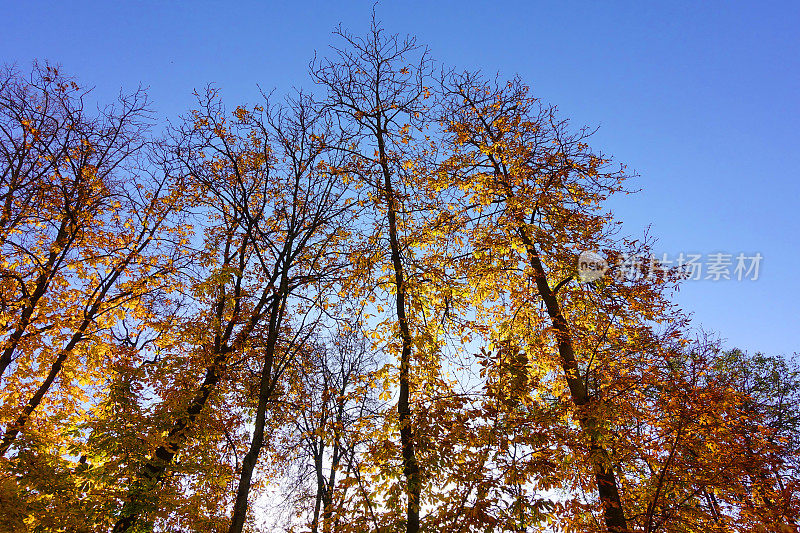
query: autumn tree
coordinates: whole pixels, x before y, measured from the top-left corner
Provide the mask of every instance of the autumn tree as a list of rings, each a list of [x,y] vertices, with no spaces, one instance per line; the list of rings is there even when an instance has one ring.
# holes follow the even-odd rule
[[[719,507],[736,508],[739,516],[748,520],[743,526],[751,525],[756,528],[775,527],[784,532],[798,528],[800,505],[797,480],[800,429],[797,408],[800,392],[800,376],[796,361],[789,358],[761,353],[749,354],[738,349],[722,350],[716,346],[709,360],[709,369],[702,378],[708,385],[733,391],[732,400],[722,405],[726,411],[723,418],[735,420],[732,430],[736,433],[737,471],[726,473],[725,481],[712,492],[728,500],[721,505],[715,502],[713,495],[708,496],[717,520],[725,520]],[[736,487],[740,482],[742,487],[737,494]]]
[[[325,125],[301,95],[284,109],[238,108],[230,117],[212,88],[200,98],[200,107],[174,135],[172,169],[192,196],[196,232],[203,234],[202,246],[195,251],[184,284],[191,293],[190,314],[173,325],[173,356],[185,359],[187,377],[198,374],[199,382],[195,387],[174,375],[161,401],[172,413],[165,439],[146,460],[132,480],[115,531],[133,530],[164,511],[159,496],[177,455],[199,439],[208,441],[209,422],[229,409],[253,409],[255,418],[249,448],[233,474],[240,476],[234,497],[232,531],[240,531],[245,521],[251,478],[263,443],[267,407],[279,385],[281,375],[310,332],[303,315],[312,316],[327,275],[338,262],[331,249],[335,242],[346,235],[341,216],[347,208],[328,169]],[[252,382],[251,368],[258,377],[249,388],[241,389],[234,378]],[[252,393],[256,405],[248,406]]]
[[[770,417],[752,408],[764,400],[757,391],[768,382],[775,383],[771,369],[783,367],[779,359],[757,356],[755,361],[731,367],[733,361],[743,362],[743,354],[737,350],[724,352],[717,342],[702,334],[693,342],[686,338],[665,345],[658,364],[649,369],[657,374],[642,387],[636,401],[632,402],[635,415],[618,424],[618,431],[635,436],[637,446],[619,450],[620,479],[625,495],[627,513],[634,529],[644,531],[715,531],[792,530],[796,496],[790,484],[782,484],[779,473],[795,459],[790,442],[775,438],[778,433],[792,434],[793,421],[784,410],[780,429],[770,423]],[[780,398],[793,389],[791,372],[763,407],[773,404],[781,412]]]
[[[369,509],[371,503],[368,496],[360,495],[353,496],[347,492],[358,492],[360,471],[356,455],[362,453],[364,435],[363,426],[368,426],[368,419],[375,411],[375,399],[369,378],[375,362],[369,360],[369,346],[362,332],[349,326],[339,327],[339,335],[329,340],[329,346],[323,348],[315,360],[305,382],[312,388],[306,398],[317,398],[319,403],[298,417],[296,424],[303,438],[304,447],[313,461],[316,486],[314,493],[314,504],[310,528],[313,533],[320,531],[327,533],[339,529],[336,525],[345,518],[348,507],[346,501],[356,499]]]
[[[415,429],[411,407],[413,353],[415,349],[414,318],[411,314],[409,290],[409,253],[405,239],[411,219],[407,214],[407,199],[415,193],[409,189],[415,144],[409,144],[410,128],[423,128],[428,90],[424,84],[430,70],[427,51],[417,46],[414,40],[385,34],[374,18],[370,30],[365,38],[354,36],[340,29],[336,33],[346,46],[335,50],[335,59],[323,59],[311,68],[313,79],[327,91],[327,98],[321,102],[324,109],[334,115],[343,127],[349,142],[344,148],[353,156],[347,172],[362,186],[368,187],[368,200],[374,204],[376,234],[370,240],[384,239],[388,246],[391,276],[386,282],[394,296],[394,331],[399,361],[399,394],[397,407],[406,501],[406,530],[410,533],[419,531],[420,499],[422,483],[415,445]],[[371,276],[370,270],[379,266],[368,261],[361,265],[365,270],[358,276]]]
[[[796,359],[760,353],[750,354],[737,349],[723,351],[715,363],[715,374],[730,380],[729,384],[743,395],[737,405],[744,415],[742,419],[750,422],[745,434],[745,448],[748,456],[760,458],[757,468],[749,468],[746,472],[752,483],[751,494],[752,499],[745,500],[749,511],[765,522],[783,523],[784,529],[797,528],[800,514],[800,488],[797,480],[800,467],[800,413],[796,410],[800,402],[800,371]]]
[[[446,71],[434,81],[429,53],[413,39],[387,34],[374,19],[364,38],[339,29],[332,55],[312,62],[311,77],[324,93],[228,109],[214,87],[198,95],[197,108],[157,139],[141,90],[110,107],[89,110],[89,94],[53,67],[35,67],[29,80],[10,68],[0,78],[0,495],[4,529],[94,531],[257,530],[253,504],[269,485],[283,486],[292,510],[285,531],[443,531],[727,532],[796,530],[798,518],[798,374],[790,360],[723,349],[706,338],[694,339],[688,319],[669,299],[684,275],[652,259],[652,239],[627,237],[606,207],[609,197],[624,192],[631,173],[591,146],[593,130],[574,126],[521,82]],[[609,267],[587,277],[577,258],[590,250]]]
[[[252,475],[260,452],[265,443],[264,426],[268,407],[274,400],[279,381],[288,365],[296,360],[319,324],[320,314],[326,315],[326,297],[343,270],[343,260],[338,249],[339,241],[347,236],[347,216],[350,203],[343,195],[344,189],[336,175],[341,152],[325,115],[316,111],[308,98],[301,94],[284,110],[273,110],[266,120],[254,121],[263,136],[275,140],[276,165],[273,169],[274,180],[269,184],[273,197],[270,207],[274,216],[261,223],[253,222],[260,268],[270,276],[270,283],[275,283],[273,299],[269,307],[269,320],[263,333],[264,342],[253,434],[249,451],[244,457],[230,531],[240,533],[244,525]]]
[[[507,339],[521,351],[540,375],[552,377],[551,371],[559,368],[563,381],[550,382],[555,396],[562,396],[558,389],[565,384],[573,415],[581,430],[572,446],[583,447],[594,479],[607,529],[615,533],[629,530],[615,469],[613,419],[618,397],[636,388],[638,363],[657,340],[651,325],[667,317],[670,310],[662,292],[666,277],[617,281],[612,277],[593,284],[575,284],[577,256],[583,250],[607,250],[611,254],[647,255],[647,248],[640,243],[612,239],[615,226],[602,211],[603,200],[622,189],[625,170],[611,167],[607,158],[591,151],[587,145],[590,130],[570,131],[567,121],[558,118],[554,108],[541,105],[521,82],[491,83],[470,73],[448,77],[443,84],[449,99],[444,116],[455,152],[442,166],[440,187],[461,187],[465,192],[467,206],[473,213],[465,227],[478,261],[473,262],[477,307],[501,299],[505,303],[491,320],[498,340]]]
[[[372,488],[361,466],[370,441],[379,430],[381,416],[375,381],[379,362],[370,348],[371,342],[358,325],[359,319],[343,314],[315,337],[305,352],[288,371],[291,375],[287,391],[277,402],[285,415],[285,424],[276,431],[276,441],[271,449],[267,467],[276,470],[286,488],[289,520],[314,532],[323,532],[379,528],[379,521],[375,515]]]
[[[152,121],[144,91],[122,96],[117,104],[93,109],[91,94],[54,67],[35,65],[28,79],[14,69],[5,69],[0,82],[0,195],[3,207],[0,216],[0,308],[2,312],[0,370],[2,377],[0,454],[10,457],[3,467],[9,467],[23,496],[8,505],[35,508],[52,498],[44,472],[51,467],[70,472],[62,453],[77,442],[74,426],[82,422],[109,382],[108,370],[118,362],[121,353],[114,348],[118,325],[125,316],[140,317],[149,313],[145,300],[164,285],[174,269],[174,243],[181,238],[169,219],[181,194],[165,175],[150,171],[146,163],[152,147],[147,131]],[[48,465],[35,474],[34,464]]]

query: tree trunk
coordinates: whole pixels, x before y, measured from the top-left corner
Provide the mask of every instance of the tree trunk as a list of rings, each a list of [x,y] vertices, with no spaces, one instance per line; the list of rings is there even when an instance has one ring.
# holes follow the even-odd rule
[[[268,349],[268,354],[265,359],[265,363],[262,370],[261,387],[257,409],[254,431],[249,449],[242,463],[242,469],[237,490],[236,500],[234,506],[229,533],[241,533],[246,520],[248,507],[248,498],[253,472],[257,463],[258,457],[263,446],[267,405],[274,389],[274,382],[270,376],[274,359],[274,352]]]
[[[384,195],[387,206],[387,215],[392,263],[395,277],[396,307],[402,346],[401,351],[399,380],[400,384],[398,407],[403,465],[406,478],[406,493],[408,499],[406,533],[417,533],[419,529],[419,509],[421,486],[418,464],[415,455],[414,432],[411,426],[410,393],[410,361],[412,340],[405,309],[406,289],[397,229],[395,195],[393,189],[386,153],[380,116],[377,121],[377,136],[380,160],[384,181]]]
[[[315,457],[315,470],[317,478],[317,490],[315,498],[315,505],[311,528],[311,533],[318,533],[318,529],[320,521],[320,515],[323,507],[323,503],[325,487],[323,472],[322,458],[325,446],[320,438],[319,446],[319,450]]]
[[[551,289],[547,280],[545,271],[532,240],[527,234],[524,228],[519,228],[519,234],[527,249],[529,261],[533,270],[538,291],[544,302],[557,336],[557,343],[562,366],[568,385],[573,403],[578,409],[579,422],[583,431],[590,438],[589,458],[593,468],[599,496],[603,509],[605,523],[610,533],[629,533],[620,498],[615,474],[609,460],[608,452],[604,447],[597,443],[598,421],[588,410],[591,402],[585,383],[581,379],[570,330],[561,310],[556,295]]]
[[[278,375],[273,376],[274,359],[278,336],[284,312],[288,290],[288,267],[284,267],[281,277],[279,292],[272,305],[268,329],[264,363],[262,369],[259,390],[259,394],[254,431],[248,451],[244,458],[233,511],[229,533],[241,533],[247,516],[248,500],[252,477],[258,458],[264,442],[264,432],[267,406],[270,401],[277,383]]]

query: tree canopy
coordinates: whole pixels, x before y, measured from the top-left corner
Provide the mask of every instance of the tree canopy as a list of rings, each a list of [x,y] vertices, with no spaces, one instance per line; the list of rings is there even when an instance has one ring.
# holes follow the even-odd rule
[[[92,109],[89,92],[55,66],[35,64],[29,73],[8,67],[0,80],[0,531],[72,531],[501,532],[563,531],[611,533],[797,531],[800,508],[800,370],[791,359],[730,349],[697,332],[671,298],[684,273],[658,264],[621,273],[622,257],[651,257],[651,238],[630,236],[607,208],[609,197],[628,191],[632,176],[624,166],[591,146],[593,130],[573,124],[536,96],[524,81],[444,68],[414,38],[388,34],[375,22],[363,37],[339,29],[331,53],[312,62],[309,76],[315,90],[228,107],[216,86],[197,92],[195,106],[159,133],[144,90],[124,95],[114,104]],[[611,266],[604,276],[581,277],[577,257],[588,250]]]

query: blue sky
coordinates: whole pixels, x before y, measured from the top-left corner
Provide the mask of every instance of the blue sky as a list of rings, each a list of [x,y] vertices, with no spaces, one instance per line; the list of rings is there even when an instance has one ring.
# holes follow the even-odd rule
[[[758,281],[687,281],[675,299],[705,328],[750,351],[792,354],[800,349],[796,334],[800,324],[799,177],[800,75],[800,3],[794,2],[556,2],[464,1],[382,2],[376,12],[388,31],[413,34],[430,47],[435,59],[450,66],[521,76],[544,102],[554,104],[575,123],[600,127],[592,145],[639,172],[641,193],[614,200],[612,207],[628,233],[639,236],[647,225],[659,240],[656,249],[674,259],[679,253],[759,253],[763,256]],[[308,86],[307,66],[316,51],[321,56],[334,41],[330,31],[339,23],[359,34],[367,29],[373,2],[217,2],[3,2],[4,28],[0,35],[0,62],[27,68],[35,57],[58,63],[84,85],[94,85],[96,98],[106,102],[122,90],[146,86],[162,119],[184,112],[192,105],[191,91],[212,82],[221,88],[229,106],[258,100],[258,86],[282,92],[294,86]]]

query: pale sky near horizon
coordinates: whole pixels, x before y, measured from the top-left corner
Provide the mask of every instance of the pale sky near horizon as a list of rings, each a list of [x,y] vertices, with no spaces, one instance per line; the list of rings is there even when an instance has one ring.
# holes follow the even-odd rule
[[[611,206],[628,234],[640,236],[646,227],[660,240],[655,249],[673,260],[682,254],[702,254],[705,265],[711,253],[731,254],[730,276],[734,279],[735,255],[762,256],[757,280],[687,281],[675,299],[707,330],[746,350],[789,355],[800,350],[796,335],[800,321],[800,218],[796,210],[800,195],[798,129],[800,119],[800,3],[794,2],[573,2],[463,2],[381,2],[375,9],[387,32],[415,35],[440,63],[459,69],[478,69],[508,77],[518,74],[544,102],[554,104],[576,125],[600,126],[592,145],[642,175],[634,185],[643,192],[614,200]],[[294,86],[310,87],[307,71],[309,60],[335,42],[331,32],[338,23],[357,34],[367,31],[373,2],[121,2],[2,2],[4,22],[0,38],[0,63],[15,63],[24,71],[34,58],[59,64],[84,85],[94,86],[97,99],[108,102],[120,91],[146,85],[160,119],[173,118],[192,107],[192,89],[215,83],[229,106],[258,101],[260,87],[281,93]]]

